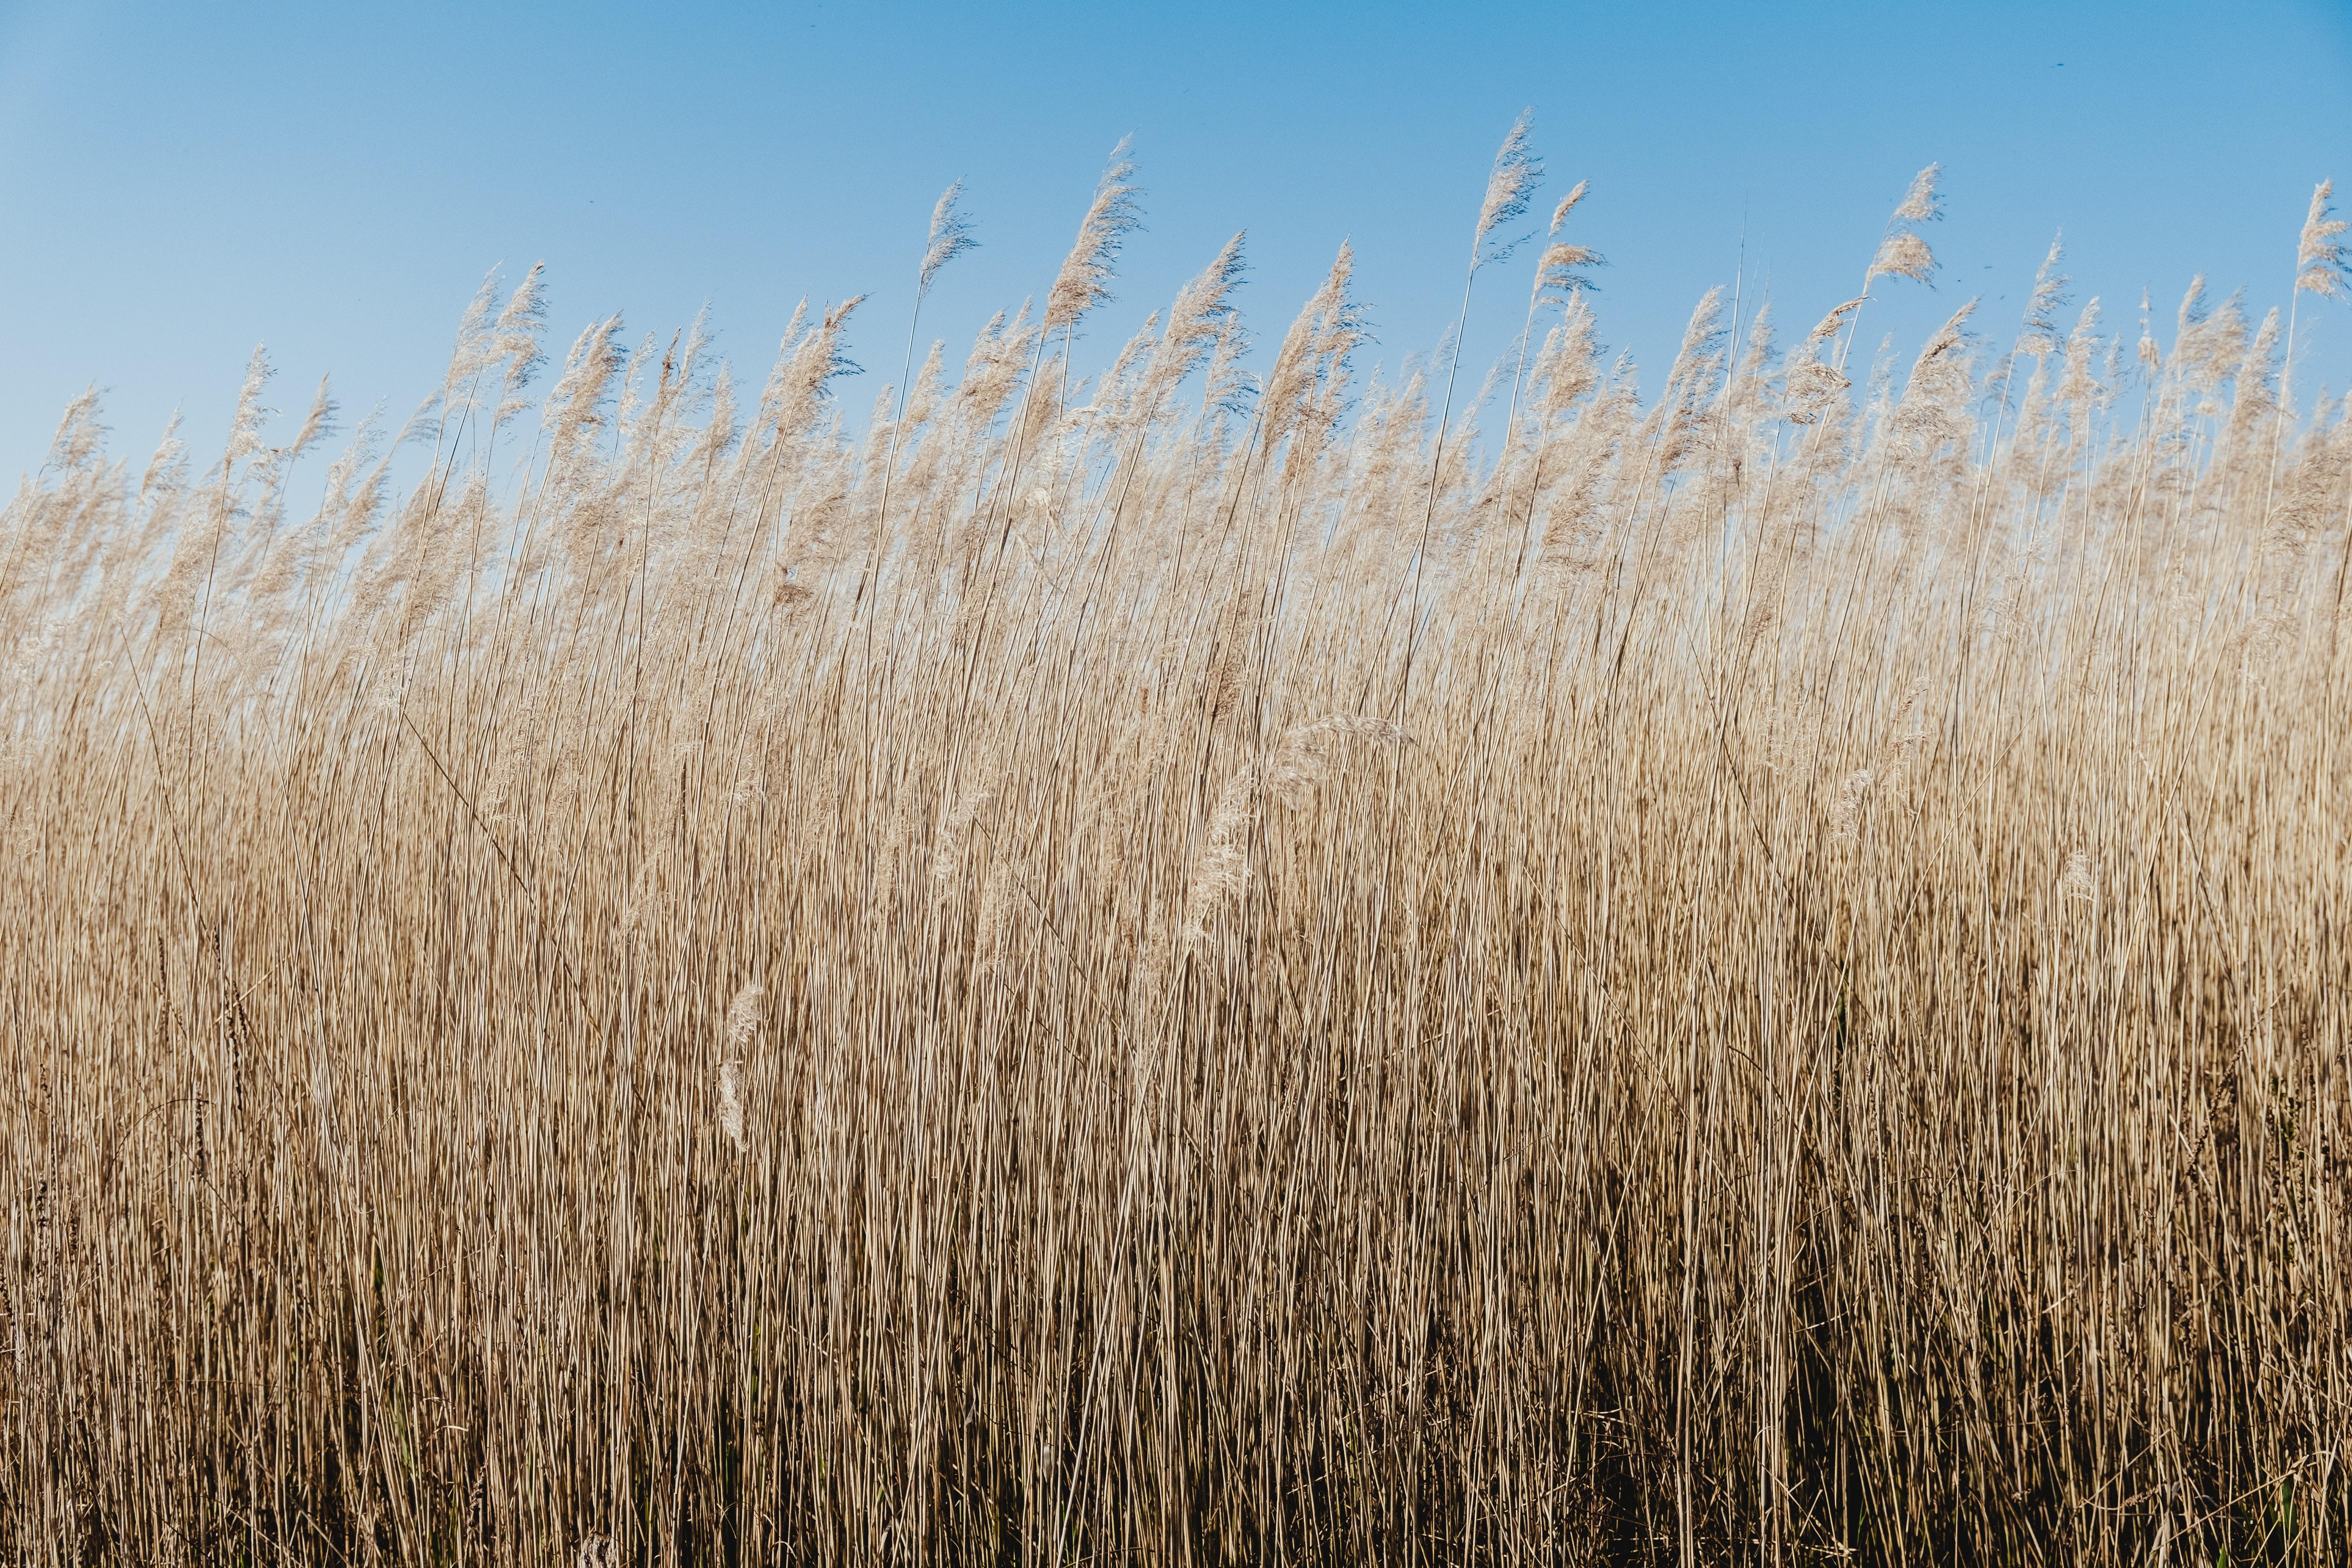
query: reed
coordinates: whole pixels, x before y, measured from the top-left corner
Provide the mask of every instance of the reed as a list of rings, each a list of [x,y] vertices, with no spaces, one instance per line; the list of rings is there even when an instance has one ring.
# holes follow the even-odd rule
[[[288,468],[331,433],[329,400],[274,446],[257,355],[226,450],[201,473],[174,433],[136,475],[81,398],[0,524],[0,1552],[21,1563],[2336,1563],[2352,1537],[2352,1293],[2344,594],[2352,532],[2352,404],[2288,405],[2278,330],[2191,289],[2169,345],[2059,329],[2055,247],[2012,351],[1964,307],[1906,372],[1843,373],[1851,300],[1783,357],[1762,314],[1733,342],[1710,296],[1655,400],[1598,348],[1580,245],[1543,251],[1501,425],[1456,421],[1422,380],[1363,384],[1346,253],[1255,384],[1240,373],[1239,238],[1106,371],[1069,357],[1139,209],[1118,155],[1039,317],[997,317],[951,378],[941,345],[862,428],[836,401],[853,302],[802,314],[748,415],[699,329],[627,345],[617,318],[589,326],[541,399],[539,281],[478,300],[407,448],[361,427],[309,519],[285,515]],[[1502,266],[1538,170],[1521,122],[1477,214],[1471,272]],[[1926,278],[1933,170],[1892,221],[1865,279]],[[2297,263],[2315,310],[2342,291],[2323,186]],[[932,225],[920,289],[970,238],[950,191]]]

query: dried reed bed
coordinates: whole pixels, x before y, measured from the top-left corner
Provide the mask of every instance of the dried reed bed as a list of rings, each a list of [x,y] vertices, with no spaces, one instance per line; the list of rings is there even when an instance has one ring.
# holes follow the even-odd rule
[[[1115,164],[1042,311],[992,321],[954,375],[935,346],[856,432],[833,399],[853,305],[799,320],[748,415],[698,331],[624,350],[617,320],[583,332],[541,398],[537,278],[468,313],[404,495],[364,426],[308,521],[286,515],[288,467],[330,432],[326,401],[275,446],[257,356],[226,452],[201,474],[173,438],[142,468],[112,460],[87,400],[0,521],[0,759],[1,1539],[14,1562],[2222,1562],[2339,1561],[2348,1537],[2347,1089],[2343,614],[2352,421],[2291,407],[2291,333],[2197,293],[2132,353],[2087,308],[2069,331],[2055,250],[2014,348],[1951,327],[1853,386],[1854,300],[1783,353],[1766,313],[1708,296],[1655,397],[1597,346],[1566,202],[1475,441],[1451,380],[1361,385],[1349,258],[1245,377],[1233,247],[1097,376],[1067,360],[1136,209]],[[1539,169],[1517,132],[1479,214],[1469,279],[1492,289]],[[1931,275],[1932,172],[1892,221],[1865,283],[1880,292]],[[2333,309],[2344,272],[2324,190],[2305,229],[2297,301]],[[969,239],[950,194],[934,223],[921,290]]]

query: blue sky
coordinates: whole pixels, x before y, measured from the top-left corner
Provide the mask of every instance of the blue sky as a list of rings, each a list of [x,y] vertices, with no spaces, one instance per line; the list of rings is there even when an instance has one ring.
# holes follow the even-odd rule
[[[843,390],[858,411],[896,373],[924,224],[939,190],[962,176],[983,246],[942,279],[923,321],[957,356],[991,311],[1045,290],[1112,143],[1133,133],[1148,223],[1084,352],[1104,357],[1238,227],[1250,231],[1245,310],[1261,340],[1276,339],[1348,237],[1384,362],[1428,351],[1453,320],[1469,226],[1496,141],[1526,106],[1556,195],[1591,179],[1576,237],[1609,256],[1597,303],[1609,345],[1633,351],[1653,390],[1692,303],[1713,282],[1768,294],[1795,331],[1853,290],[1889,210],[1920,164],[1947,165],[1938,288],[1889,283],[1864,333],[1907,343],[1973,293],[1983,326],[2004,343],[2053,230],[2065,228],[2077,296],[2104,295],[2109,325],[2130,331],[2144,284],[2166,321],[2193,272],[2283,307],[2310,187],[2330,174],[2352,186],[2352,5],[2308,0],[2234,0],[2229,5],[1055,5],[240,4],[207,7],[76,0],[0,5],[0,468],[36,465],[61,405],[89,381],[105,386],[117,451],[142,458],[176,405],[201,458],[222,438],[246,354],[265,341],[281,374],[272,401],[292,417],[320,374],[331,373],[346,425],[381,400],[399,417],[435,384],[460,310],[486,269],[548,263],[554,345],[604,311],[665,335],[706,303],[739,372],[762,374],[795,301],[869,292],[851,348],[869,374]],[[1516,331],[1532,256],[1482,279],[1465,353],[1475,372]],[[2352,309],[2321,301],[2306,316],[2298,377],[2343,384],[2352,370]]]

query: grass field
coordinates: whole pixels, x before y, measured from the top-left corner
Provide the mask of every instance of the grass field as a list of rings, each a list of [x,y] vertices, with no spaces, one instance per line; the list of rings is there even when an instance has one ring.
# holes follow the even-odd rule
[[[406,432],[265,419],[257,355],[226,451],[119,462],[85,400],[0,524],[0,1555],[18,1563],[2326,1563],[2352,1551],[2352,1131],[2347,871],[2352,404],[2296,401],[2342,368],[2294,363],[2294,316],[2345,309],[2340,230],[2315,198],[2285,319],[2200,295],[2115,338],[2050,264],[2021,328],[1963,310],[1906,365],[1870,354],[1872,301],[1809,300],[1784,338],[1751,295],[1709,294],[1655,391],[1597,345],[1580,212],[1525,215],[1533,164],[1507,143],[1466,258],[1479,297],[1530,289],[1527,334],[1477,394],[1446,367],[1366,384],[1349,260],[1242,374],[1237,242],[1098,374],[1069,361],[1135,209],[1115,165],[1043,308],[992,321],[955,371],[935,345],[856,419],[832,397],[856,301],[805,315],[756,395],[713,363],[699,329],[628,345],[605,321],[541,376],[537,277],[477,301],[437,398]],[[1932,275],[1933,174],[1888,224],[1871,297]],[[347,438],[315,516],[289,515],[291,465]],[[943,201],[920,289],[964,237]]]

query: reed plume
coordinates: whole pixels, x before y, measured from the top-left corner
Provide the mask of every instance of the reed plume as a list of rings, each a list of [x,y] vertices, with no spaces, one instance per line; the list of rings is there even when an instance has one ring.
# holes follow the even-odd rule
[[[1048,292],[1042,322],[1046,330],[1073,328],[1083,316],[1111,299],[1109,285],[1118,251],[1140,221],[1139,195],[1132,182],[1134,166],[1129,157],[1130,141],[1122,139],[1111,154],[1075,240]]]
[[[2332,180],[2324,180],[2315,188],[2306,219],[2299,238],[2296,289],[2333,299],[2345,299],[2347,281],[2352,281],[2352,249],[2337,237],[2352,226],[2332,216]]]

